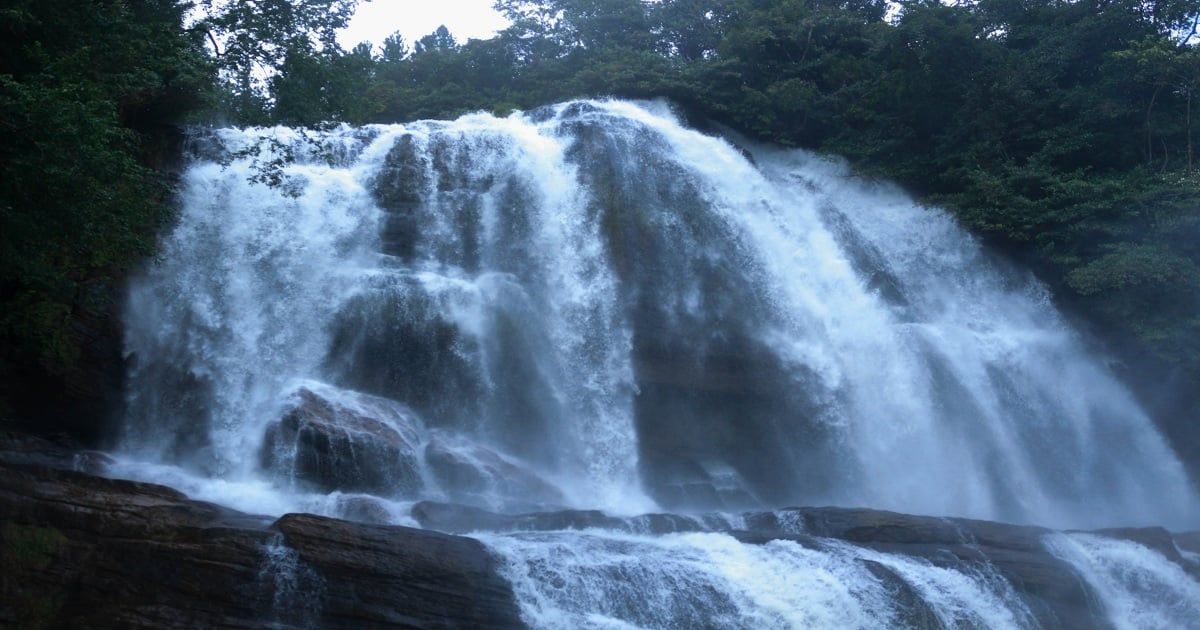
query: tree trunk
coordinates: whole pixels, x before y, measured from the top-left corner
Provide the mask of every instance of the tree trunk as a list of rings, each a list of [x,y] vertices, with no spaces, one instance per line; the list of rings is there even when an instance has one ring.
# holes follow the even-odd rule
[[[1192,137],[1191,116],[1192,88],[1190,85],[1187,89],[1186,120],[1186,133],[1187,151],[1188,169],[1189,175],[1193,170],[1193,146]]]
[[[1150,164],[1153,162],[1153,137],[1151,117],[1158,96],[1162,88],[1162,84],[1160,82],[1156,87],[1151,99],[1147,108],[1146,119],[1147,157],[1147,163]]]

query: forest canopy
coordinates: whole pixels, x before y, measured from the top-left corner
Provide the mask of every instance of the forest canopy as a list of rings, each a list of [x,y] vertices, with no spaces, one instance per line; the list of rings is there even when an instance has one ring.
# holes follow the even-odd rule
[[[71,379],[86,354],[90,320],[110,311],[123,275],[153,252],[155,234],[170,216],[170,160],[187,125],[372,123],[450,117],[478,109],[501,114],[577,97],[668,98],[694,124],[720,123],[753,139],[842,156],[865,176],[896,181],[923,201],[945,207],[981,238],[1034,269],[1068,310],[1083,317],[1123,352],[1151,358],[1200,380],[1200,157],[1196,151],[1200,54],[1195,46],[1200,0],[660,0],[498,0],[511,25],[492,39],[459,42],[444,27],[412,43],[396,35],[381,44],[342,48],[335,37],[356,9],[354,0],[10,0],[0,11],[0,377],[12,389],[34,379]]]

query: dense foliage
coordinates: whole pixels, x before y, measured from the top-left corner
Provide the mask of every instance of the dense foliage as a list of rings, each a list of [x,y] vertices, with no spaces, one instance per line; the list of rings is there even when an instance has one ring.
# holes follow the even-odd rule
[[[6,400],[46,377],[68,377],[79,365],[86,336],[78,328],[105,311],[112,285],[133,260],[151,253],[155,228],[166,216],[162,179],[149,165],[156,161],[161,125],[203,105],[201,86],[207,82],[206,55],[181,27],[182,9],[173,2],[88,2],[77,0],[20,0],[6,2],[0,10],[0,350],[0,379]]]
[[[171,182],[164,172],[179,149],[180,125],[250,111],[251,99],[263,97],[246,80],[282,61],[284,53],[302,41],[329,42],[349,16],[357,0],[202,0],[199,4],[177,0],[7,0],[0,5],[0,414],[29,400],[52,408],[55,400],[90,396],[98,371],[116,367],[101,364],[119,351],[112,314],[119,286],[131,266],[152,253],[158,229],[169,216]]]
[[[1192,43],[1200,0],[678,0],[498,0],[512,25],[493,39],[458,42],[443,28],[412,44],[395,35],[380,47],[341,48],[333,35],[351,16],[356,0],[12,0],[0,12],[0,288],[3,359],[9,367],[71,363],[70,322],[95,280],[109,281],[145,252],[164,213],[156,174],[146,167],[150,129],[202,113],[213,121],[314,125],[329,121],[392,122],[484,109],[500,113],[579,96],[668,97],[694,120],[720,122],[753,138],[846,156],[862,173],[895,180],[926,201],[948,207],[971,229],[1036,269],[1066,305],[1092,322],[1121,348],[1200,375],[1200,160],[1196,154],[1192,96],[1200,87],[1200,53]]]

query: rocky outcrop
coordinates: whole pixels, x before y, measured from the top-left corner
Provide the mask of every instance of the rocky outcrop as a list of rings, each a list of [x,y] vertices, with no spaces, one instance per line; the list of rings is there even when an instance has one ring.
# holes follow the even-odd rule
[[[389,151],[374,181],[374,194],[386,213],[382,239],[383,251],[409,260],[413,255],[415,244],[419,242],[419,227],[417,214],[423,197],[432,186],[415,137],[410,133],[399,138]]]
[[[261,455],[264,468],[324,491],[368,492],[383,495],[411,495],[422,487],[418,459],[419,439],[414,427],[418,424],[414,416],[397,403],[356,393],[338,392],[345,400],[335,399],[326,391],[302,387],[295,392],[291,403],[281,420],[269,426]]]
[[[1178,547],[1183,550],[1195,553],[1200,553],[1200,530],[1175,535],[1174,538]]]
[[[528,506],[527,509],[546,509],[551,506],[562,506],[567,501],[558,489],[531,471],[485,446],[440,435],[435,437],[425,446],[425,461],[431,472],[455,502],[488,505],[491,500],[504,498],[507,505]]]
[[[336,505],[338,514],[344,519],[361,523],[374,524],[389,524],[394,520],[391,513],[378,498],[362,495],[346,495],[338,498]]]
[[[476,540],[429,531],[387,526],[370,526],[308,515],[288,515],[275,522],[271,528],[282,533],[287,546],[320,576],[309,595],[318,597],[321,603],[319,619],[322,626],[360,627],[365,624],[408,627],[502,627],[519,625],[511,588],[495,571],[495,562],[482,543]]]
[[[240,513],[211,504],[190,500],[174,490],[155,485],[107,479],[68,469],[75,460],[69,449],[9,435],[0,442],[0,508],[0,627],[130,627],[135,628],[250,627],[502,627],[521,626],[512,592],[495,571],[495,561],[478,540],[402,527],[372,526],[307,515],[291,515],[275,520]]]
[[[346,301],[331,324],[331,337],[325,370],[333,382],[351,389],[403,402],[426,419],[438,419],[443,426],[480,417],[483,411],[484,384],[479,381],[478,340],[460,330],[441,302],[445,296],[429,291],[418,274],[387,273],[371,279],[366,288]],[[468,295],[456,294],[453,299],[471,299]]]
[[[688,532],[728,530],[728,521],[718,517],[688,516],[669,514],[649,514],[632,517],[616,517],[597,510],[565,510],[519,514],[500,514],[468,506],[429,501],[423,501],[412,506],[411,515],[422,527],[453,533],[463,534],[477,531],[500,532],[605,529],[644,534],[660,534]]]

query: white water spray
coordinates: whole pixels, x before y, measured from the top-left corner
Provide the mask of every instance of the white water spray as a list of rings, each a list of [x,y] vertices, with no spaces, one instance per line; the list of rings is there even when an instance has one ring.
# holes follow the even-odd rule
[[[306,133],[285,129],[223,130],[200,139],[180,197],[181,214],[155,264],[132,285],[128,311],[129,415],[116,474],[169,483],[202,498],[257,512],[313,511],[338,516],[370,504],[374,520],[409,523],[405,509],[419,499],[448,500],[505,512],[577,506],[631,514],[653,509],[734,511],[791,504],[840,504],[1075,527],[1137,524],[1196,525],[1197,499],[1180,462],[1127,391],[1065,323],[1038,282],[991,257],[943,212],[919,206],[893,188],[858,181],[842,166],[801,152],[751,148],[753,161],[727,141],[685,129],[663,106],[615,102],[576,102],[502,118],[477,113],[459,120]],[[748,546],[720,532],[654,536],[607,532],[486,535],[502,556],[528,621],[538,626],[662,627],[703,621],[737,627],[887,627],[905,624],[895,584],[904,584],[943,626],[1027,627],[1032,615],[1001,579],[831,542],[812,549],[790,540]],[[1051,543],[1100,592],[1113,594],[1113,618],[1152,625],[1190,613],[1191,585],[1179,581],[1168,609],[1143,610],[1145,596],[1123,570],[1170,583],[1173,573],[1139,550],[1116,552],[1094,541],[1071,536]]]

